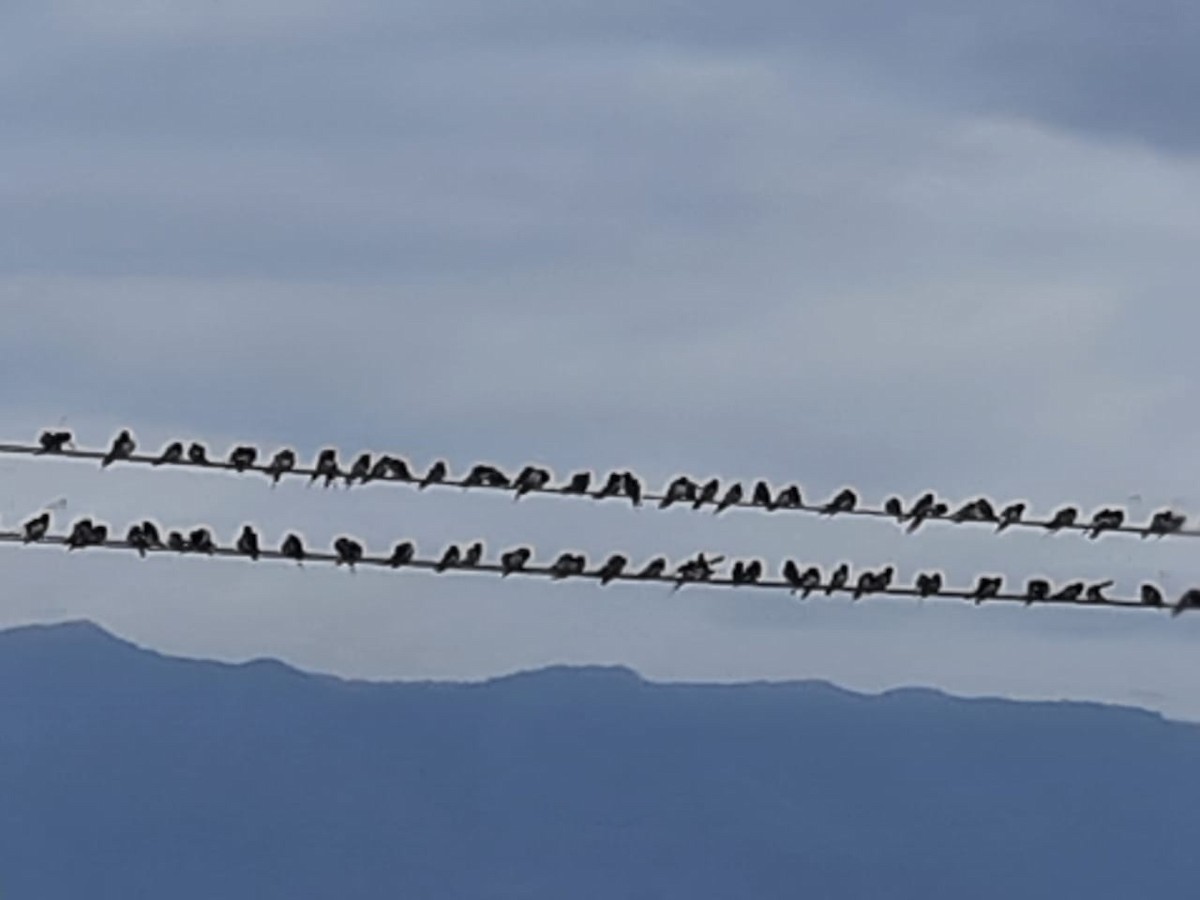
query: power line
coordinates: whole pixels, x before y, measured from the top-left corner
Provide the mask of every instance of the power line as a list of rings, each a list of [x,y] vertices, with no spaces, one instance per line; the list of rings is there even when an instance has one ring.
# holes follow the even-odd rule
[[[852,489],[844,489],[827,503],[815,504],[801,500],[798,486],[789,485],[774,493],[771,503],[758,502],[751,496],[729,501],[723,498],[671,499],[670,492],[641,491],[641,479],[629,472],[637,483],[639,496],[633,499],[625,492],[608,492],[590,487],[590,471],[587,489],[573,489],[569,484],[524,486],[520,493],[599,500],[610,498],[632,499],[635,505],[684,506],[694,509],[732,509],[891,519],[913,531],[925,522],[940,522],[955,525],[988,525],[997,533],[1008,528],[1038,529],[1045,532],[1072,531],[1096,537],[1108,533],[1163,537],[1167,536],[1200,537],[1200,529],[1183,528],[1185,517],[1165,509],[1155,514],[1147,525],[1126,524],[1124,510],[1116,507],[1103,509],[1088,521],[1081,520],[1076,506],[1064,507],[1047,518],[1025,518],[1023,503],[1018,517],[1005,521],[1004,513],[1018,504],[1011,504],[998,515],[986,499],[981,497],[954,511],[928,493],[932,506],[916,516],[897,507],[886,508],[888,504],[900,504],[899,498],[891,498],[884,508],[862,507]],[[199,462],[184,458],[163,462],[161,457],[132,453],[115,461],[147,466],[259,473],[275,479],[299,477],[354,482],[353,474],[335,462],[333,471],[315,466],[295,465],[281,472],[270,464],[256,461],[251,463],[214,459]],[[454,487],[471,490],[514,491],[513,479],[491,466],[475,466],[489,469],[503,479],[503,483],[484,483],[446,473],[432,482],[410,472],[407,476],[386,475],[356,479],[361,485],[376,482],[425,487]],[[49,452],[42,445],[0,444],[0,455],[50,456],[103,462],[111,452],[62,447]],[[852,507],[836,508],[836,497],[854,494]],[[784,503],[774,502],[779,496],[794,489],[795,493]],[[980,512],[980,502],[988,503],[988,513]],[[740,487],[742,482],[726,482],[726,492],[735,484]],[[400,457],[385,457],[403,463],[407,472],[407,463]],[[976,509],[971,515],[965,513],[970,506]],[[1102,513],[1111,516],[1105,522]]]

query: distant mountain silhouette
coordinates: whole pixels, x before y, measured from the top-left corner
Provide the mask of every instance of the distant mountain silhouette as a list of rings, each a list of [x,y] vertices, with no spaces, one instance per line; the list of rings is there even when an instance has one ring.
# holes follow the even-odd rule
[[[554,668],[474,685],[438,683],[373,684],[308,675],[271,661],[234,665],[169,658],[136,648],[85,622],[0,632],[0,897],[46,900],[342,900],[489,900],[852,898],[1185,898],[1200,892],[1200,855],[1190,846],[1200,802],[1200,729],[1146,712],[1091,704],[959,700],[923,689],[862,696],[819,683],[712,686],[651,684],[622,668]]]

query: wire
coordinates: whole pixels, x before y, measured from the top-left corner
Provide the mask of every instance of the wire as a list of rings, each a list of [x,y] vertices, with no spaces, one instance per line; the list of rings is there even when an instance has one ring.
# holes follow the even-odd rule
[[[947,509],[942,513],[932,512],[921,515],[918,519],[886,509],[856,506],[829,514],[828,505],[797,502],[793,505],[768,507],[747,498],[727,504],[727,508],[749,509],[764,512],[784,512],[891,519],[908,524],[910,532],[925,522],[940,522],[955,525],[975,524],[992,526],[996,534],[1007,528],[1038,529],[1050,533],[1061,531],[1091,533],[1093,537],[1108,533],[1163,537],[1200,537],[1200,529],[1184,529],[1182,516],[1168,529],[1154,529],[1150,523],[1144,526],[1124,524],[1124,514],[1121,510],[1121,524],[1100,526],[1094,522],[1055,522],[1054,518],[1032,519],[1022,516],[1001,526],[995,519],[961,519]],[[164,463],[154,456],[135,453],[116,461],[139,465],[258,473],[273,477],[347,478],[347,472],[339,467],[334,475],[309,467],[298,466],[278,473],[265,463],[241,464],[219,460],[196,462],[186,459]],[[39,445],[0,444],[0,455],[21,455],[102,461],[109,455],[106,451],[62,448],[49,452]],[[385,483],[513,492],[513,485],[479,484],[447,474],[443,479],[425,484],[419,475],[407,478],[387,477],[370,478],[359,483]],[[594,500],[616,497],[630,498],[623,494],[606,494],[599,490],[572,491],[566,485],[550,486],[529,487],[525,493],[564,497],[581,497]],[[706,506],[716,508],[721,501],[715,499],[710,501],[679,500],[670,505],[699,509]],[[666,497],[664,493],[648,492],[639,497],[642,503],[658,506]]]
[[[1168,609],[1175,613],[1190,607],[1192,603],[1150,604],[1134,599],[1104,597],[1096,600],[1062,598],[1052,595],[1032,601],[1027,594],[997,592],[980,601],[974,589],[945,588],[926,595],[915,587],[890,587],[867,591],[864,596],[882,595],[926,599],[973,600],[977,603],[1018,602],[1030,605],[1062,605],[1132,609]],[[795,594],[799,589],[789,580],[767,578],[747,583],[739,582],[728,576],[713,575],[700,580],[687,580],[678,574],[664,574],[645,577],[630,570],[606,577],[607,581],[626,583],[660,583],[681,586],[733,589],[784,590]],[[364,556],[348,566],[353,570],[357,566],[388,569],[412,569],[443,572],[504,574],[505,569],[500,563],[481,561],[473,565],[446,565],[440,560],[415,558],[398,565],[388,556]],[[80,549],[122,550],[175,556],[235,558],[251,561],[248,555],[235,547],[213,546],[210,551],[180,551],[160,546],[140,548],[124,540],[106,540]],[[555,565],[536,565],[531,559],[521,567],[507,572],[510,577],[540,577],[561,580],[582,579],[597,580],[606,579],[602,567],[587,569],[585,562],[579,571],[568,576],[558,575]],[[68,546],[70,535],[47,535],[35,541],[27,541],[22,532],[0,531],[0,544],[24,546]],[[821,580],[802,593],[854,595],[856,588],[852,582],[836,587],[826,580]],[[346,564],[339,554],[305,549],[302,562]],[[278,550],[261,549],[258,556],[262,560],[300,562]],[[1099,587],[1107,587],[1112,582],[1101,582]],[[718,562],[725,557],[716,556]]]

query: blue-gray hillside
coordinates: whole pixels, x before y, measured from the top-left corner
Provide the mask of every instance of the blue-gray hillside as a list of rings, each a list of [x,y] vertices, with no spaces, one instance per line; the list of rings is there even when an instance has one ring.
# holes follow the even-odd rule
[[[694,686],[650,684],[623,669],[556,668],[475,685],[427,683],[369,684],[308,675],[268,661],[236,666],[163,657],[131,646],[88,624],[21,628],[0,634],[0,897],[55,900],[148,898],[246,900],[565,898],[961,898],[1193,898],[1200,889],[1200,857],[1194,845],[1200,802],[1200,729],[1136,710],[1090,705],[957,700],[929,691],[905,690],[868,698],[818,683]]]

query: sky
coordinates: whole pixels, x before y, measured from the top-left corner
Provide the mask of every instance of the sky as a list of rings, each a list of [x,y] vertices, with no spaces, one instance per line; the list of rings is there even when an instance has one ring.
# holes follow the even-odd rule
[[[676,474],[801,484],[806,496],[826,497],[848,483],[876,504],[889,494],[1028,500],[1035,511],[1120,504],[1142,521],[1163,505],[1200,515],[1194,447],[1200,228],[1199,8],[1183,2],[984,0],[675,2],[220,0],[17,0],[0,14],[0,441],[20,441],[63,422],[84,446],[104,445],[124,426],[151,450],[174,438],[203,440],[222,456],[233,443],[401,453],[416,466],[544,463],[562,477],[578,469],[634,468],[657,486]],[[659,680],[825,679],[860,691],[921,684],[960,694],[1109,700],[1199,720],[1200,616],[880,601],[799,603],[772,593],[743,593],[388,573],[3,548],[5,586],[0,625],[88,617],[125,637],[166,652],[233,660],[273,656],[307,669],[370,678],[480,678],[555,663],[619,663]],[[510,546],[681,558],[701,549],[822,564],[897,565],[902,582],[931,567],[966,585],[979,573],[1113,579],[1127,596],[1148,579],[1175,595],[1200,580],[1189,540],[1146,542],[931,526],[910,537],[884,521],[634,511],[627,506],[381,486],[333,493],[211,473],[165,472],[0,459],[0,525],[11,527],[53,500],[123,527],[149,514],[168,525],[209,524],[225,541],[253,521],[271,544],[296,527],[316,546],[349,532],[379,553],[406,536],[429,554],[451,541],[485,540],[492,555]]]

